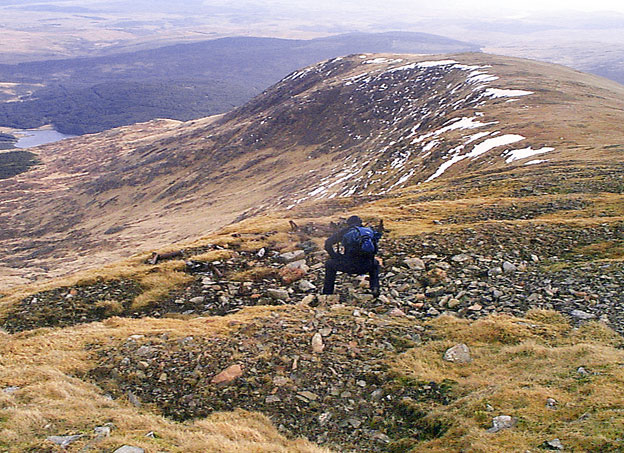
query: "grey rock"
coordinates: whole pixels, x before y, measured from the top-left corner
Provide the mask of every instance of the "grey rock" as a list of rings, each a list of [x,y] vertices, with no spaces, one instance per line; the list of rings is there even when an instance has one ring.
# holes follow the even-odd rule
[[[512,263],[511,262],[505,261],[502,266],[502,268],[503,272],[508,273],[512,273],[517,271],[517,267]]]
[[[2,392],[6,394],[11,395],[18,391],[21,388],[18,386],[10,386],[3,389]]]
[[[468,346],[462,343],[449,348],[444,355],[444,360],[455,363],[470,363],[472,360]]]
[[[553,398],[547,398],[546,402],[546,406],[549,408],[556,409],[558,402]]]
[[[143,453],[146,451],[145,450],[139,447],[125,445],[115,450],[113,453]]]
[[[272,298],[276,300],[284,300],[282,301],[288,300],[289,296],[288,291],[284,289],[279,289],[271,288],[267,290],[267,294]]]
[[[516,418],[506,415],[502,415],[493,418],[492,423],[493,426],[486,431],[491,433],[495,433],[501,430],[505,429],[509,429],[515,426],[517,422]]]
[[[577,318],[581,320],[587,320],[596,318],[596,315],[582,311],[583,310],[574,309],[570,314],[572,317]]]
[[[109,426],[100,426],[93,429],[96,436],[103,437],[109,437],[111,433],[111,427]]]
[[[68,436],[48,436],[46,439],[64,448],[68,446],[74,442],[84,436],[82,435],[70,435]]]
[[[284,263],[288,263],[304,259],[306,253],[302,250],[296,250],[296,251],[284,253],[279,256],[279,260]]]
[[[266,253],[266,250],[263,246],[256,254],[256,256],[260,258],[264,257]]]
[[[457,254],[459,255],[455,255],[450,259],[454,262],[459,263],[463,263],[472,259],[469,255],[465,254]]]
[[[270,395],[266,397],[265,401],[267,404],[278,403],[276,402],[281,402],[281,398],[279,396],[275,395]]]
[[[316,286],[309,281],[307,280],[300,280],[298,284],[300,290],[306,292],[304,291],[308,291],[316,289]]]
[[[405,260],[404,258],[404,263],[412,270],[425,270],[425,264],[423,260],[419,258],[406,258]]]
[[[493,276],[501,275],[503,273],[503,269],[500,267],[496,267],[489,269],[488,274],[488,275]]]
[[[205,297],[203,296],[198,296],[190,299],[189,302],[192,304],[200,304],[204,302],[205,301]]]
[[[557,438],[554,439],[549,441],[545,441],[543,445],[544,448],[551,450],[563,450],[564,448],[563,443],[562,445],[561,441]]]
[[[301,259],[303,260],[298,260],[290,263],[286,265],[286,268],[291,269],[299,269],[307,273],[310,269],[310,268],[306,263],[306,259]]]
[[[356,429],[360,427],[362,425],[362,421],[360,419],[354,418],[349,418],[347,421],[352,427]]]

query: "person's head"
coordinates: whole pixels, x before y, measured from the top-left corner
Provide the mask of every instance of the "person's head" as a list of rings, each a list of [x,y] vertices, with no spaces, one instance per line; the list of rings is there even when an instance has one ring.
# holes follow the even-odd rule
[[[347,225],[352,226],[362,226],[362,221],[360,217],[356,215],[353,215],[347,219]]]

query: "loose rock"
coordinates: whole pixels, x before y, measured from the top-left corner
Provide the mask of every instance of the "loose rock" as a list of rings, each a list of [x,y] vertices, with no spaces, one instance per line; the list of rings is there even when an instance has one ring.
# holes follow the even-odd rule
[[[472,360],[468,346],[462,343],[450,348],[445,352],[444,356],[444,360],[455,363],[470,363]]]

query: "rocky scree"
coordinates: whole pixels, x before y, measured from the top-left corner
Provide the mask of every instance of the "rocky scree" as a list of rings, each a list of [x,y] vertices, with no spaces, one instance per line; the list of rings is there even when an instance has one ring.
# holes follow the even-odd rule
[[[114,347],[93,345],[92,350],[100,365],[89,373],[89,377],[116,398],[128,397],[136,404],[147,404],[177,420],[205,416],[214,411],[242,408],[261,412],[269,416],[283,433],[295,436],[303,435],[315,442],[332,446],[341,451],[380,451],[396,447],[403,443],[434,438],[444,434],[449,424],[444,420],[428,415],[431,408],[446,405],[452,400],[452,382],[420,382],[393,374],[388,370],[388,363],[395,355],[428,339],[428,331],[408,318],[373,314],[365,310],[336,305],[330,307],[296,308],[275,311],[269,316],[240,327],[226,337],[172,339],[166,334],[148,337],[134,336]],[[222,370],[237,371],[217,385],[215,376],[223,376]]]

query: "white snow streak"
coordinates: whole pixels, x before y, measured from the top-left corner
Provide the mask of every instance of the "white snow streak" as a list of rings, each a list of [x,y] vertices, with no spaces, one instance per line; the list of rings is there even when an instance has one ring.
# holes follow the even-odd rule
[[[514,161],[523,159],[548,152],[555,150],[551,147],[544,147],[540,149],[534,150],[530,147],[527,148],[507,151],[502,155],[506,157],[506,163],[510,163]]]
[[[456,154],[448,161],[443,163],[434,174],[425,181],[428,182],[440,176],[452,165],[466,158],[474,158],[482,155],[483,154],[496,147],[503,146],[523,140],[525,137],[514,134],[508,134],[488,139],[474,147],[473,150],[468,153],[463,155],[459,155],[458,152],[463,149],[463,145],[452,150],[449,152]]]
[[[489,96],[493,98],[508,97],[513,97],[524,96],[528,95],[533,94],[533,92],[520,90],[509,90],[494,88],[487,88],[484,93],[485,96]]]

